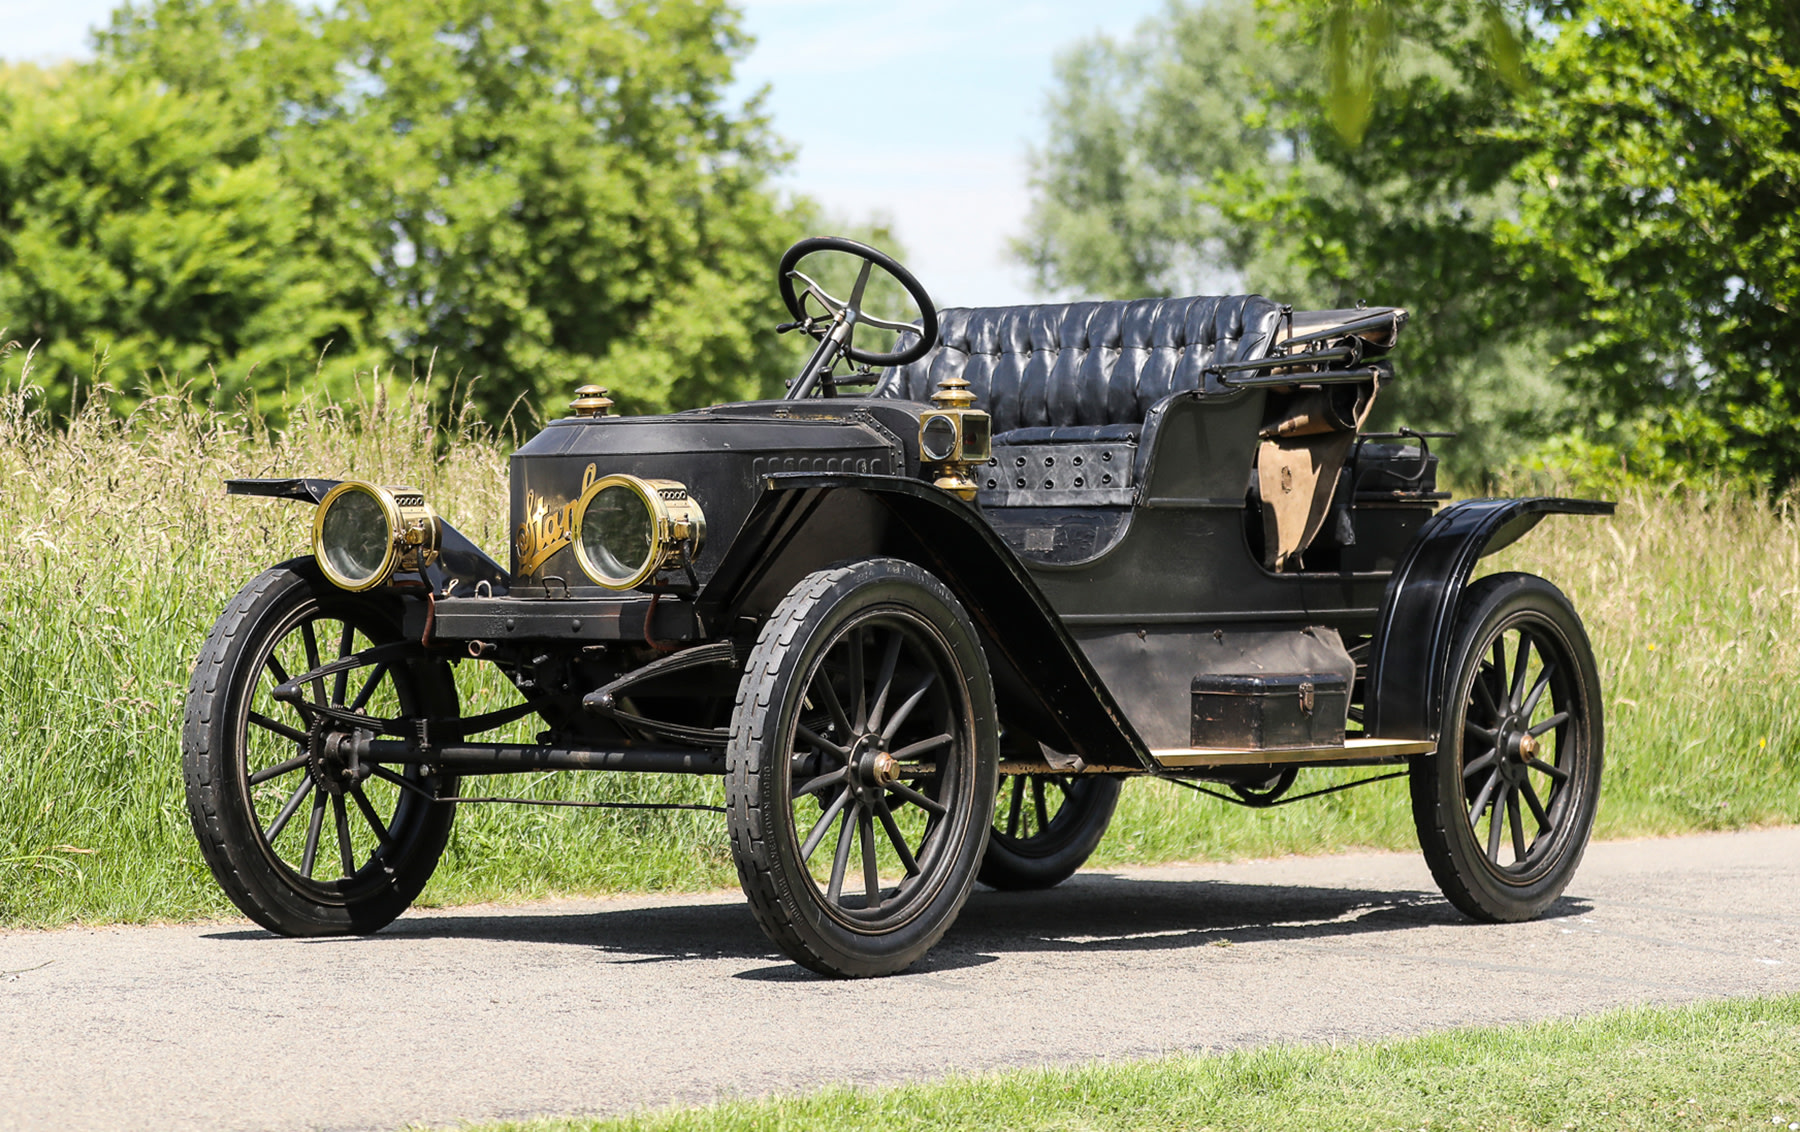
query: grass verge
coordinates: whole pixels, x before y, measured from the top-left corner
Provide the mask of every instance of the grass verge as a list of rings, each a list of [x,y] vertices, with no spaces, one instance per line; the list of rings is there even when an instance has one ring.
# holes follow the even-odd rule
[[[507,444],[475,427],[439,419],[422,403],[377,395],[356,406],[293,404],[279,431],[175,396],[150,398],[128,422],[97,413],[53,429],[17,394],[0,396],[0,926],[199,917],[231,910],[199,860],[181,796],[179,741],[182,701],[193,655],[228,596],[263,567],[303,552],[311,510],[292,503],[225,497],[220,481],[240,475],[349,475],[422,487],[459,528],[503,558],[507,539]],[[1628,493],[1615,521],[1554,519],[1490,564],[1541,572],[1569,590],[1593,637],[1609,702],[1609,763],[1597,834],[1617,837],[1800,822],[1800,718],[1787,709],[1800,672],[1800,529],[1791,508],[1739,495],[1691,491],[1676,498]],[[427,905],[572,893],[710,888],[735,880],[721,821],[706,814],[472,807],[460,814],[451,847],[423,899]],[[1404,782],[1395,781],[1267,812],[1244,812],[1156,781],[1131,782],[1095,865],[1330,851],[1351,847],[1412,848]],[[497,794],[642,800],[718,800],[718,783],[613,774],[487,783]],[[459,678],[470,710],[497,705],[505,692],[464,664]]]
[[[1339,1130],[1513,1129],[1558,1132],[1591,1129],[1672,1130],[1793,1128],[1800,1123],[1800,996],[1618,1011],[1575,1021],[1456,1031],[1409,1039],[1338,1046],[1294,1046],[1063,1069],[1018,1070],[887,1089],[834,1088],[807,1095],[641,1114],[615,1120],[555,1119],[481,1126],[468,1132],[724,1132],[741,1129],[1189,1129],[1324,1132]]]

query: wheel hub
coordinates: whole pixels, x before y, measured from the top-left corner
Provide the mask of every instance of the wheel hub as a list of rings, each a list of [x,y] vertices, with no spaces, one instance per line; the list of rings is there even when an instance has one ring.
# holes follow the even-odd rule
[[[849,784],[858,799],[867,802],[884,795],[887,787],[900,779],[900,764],[885,748],[885,742],[879,734],[869,733],[858,738],[851,750],[848,772]]]
[[[1501,721],[1498,731],[1501,773],[1507,782],[1515,784],[1525,780],[1529,763],[1541,754],[1541,741],[1530,733],[1528,720],[1515,715],[1510,715]]]
[[[308,772],[320,789],[334,796],[344,795],[370,777],[373,771],[373,764],[362,762],[356,751],[356,732],[318,728],[313,732],[308,763]]]

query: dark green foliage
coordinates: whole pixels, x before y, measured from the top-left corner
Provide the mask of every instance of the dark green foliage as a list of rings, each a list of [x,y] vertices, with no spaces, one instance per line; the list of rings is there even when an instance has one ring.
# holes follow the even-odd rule
[[[340,306],[324,263],[291,250],[307,222],[303,197],[286,184],[275,161],[257,155],[256,139],[211,96],[181,98],[143,82],[91,70],[45,72],[22,68],[0,72],[0,325],[8,337],[37,347],[33,371],[56,405],[68,405],[78,382],[181,375],[204,380],[209,366],[220,367],[212,391],[226,402],[256,384],[278,383],[290,372],[310,374],[324,341],[356,338],[356,315]]]
[[[311,376],[323,351],[327,378],[373,366],[475,385],[475,400],[496,418],[520,398],[555,413],[580,382],[608,384],[623,407],[646,411],[771,391],[788,359],[769,328],[781,318],[770,277],[780,250],[800,232],[801,214],[777,200],[767,180],[787,157],[757,108],[726,102],[733,61],[747,44],[725,0],[632,3],[362,0],[330,6],[286,0],[168,0],[121,9],[100,39],[97,62],[66,75],[65,114],[9,99],[0,130],[39,139],[39,149],[94,151],[92,162],[22,161],[14,144],[0,149],[0,179],[63,179],[0,208],[0,318],[26,344],[40,339],[57,396],[99,343],[113,340],[111,380],[125,385],[150,368],[199,379],[208,363],[263,393]],[[143,211],[184,215],[187,226],[164,226],[163,247],[109,235]],[[35,269],[24,257],[46,239],[62,241],[73,261],[56,272]],[[136,272],[155,302],[130,303]],[[80,186],[88,186],[79,219],[64,218]]]
[[[1800,226],[1795,222],[1800,154],[1800,14],[1773,0],[1540,3],[1499,8],[1485,0],[1224,0],[1174,5],[1124,46],[1092,41],[1065,57],[1050,108],[1052,147],[1039,157],[1039,199],[1023,251],[1047,285],[1123,294],[1232,282],[1310,306],[1366,298],[1415,312],[1385,420],[1460,428],[1451,466],[1464,479],[1505,465],[1554,435],[1553,459],[1617,464],[1623,458],[1661,475],[1712,467],[1781,487],[1800,477]]]

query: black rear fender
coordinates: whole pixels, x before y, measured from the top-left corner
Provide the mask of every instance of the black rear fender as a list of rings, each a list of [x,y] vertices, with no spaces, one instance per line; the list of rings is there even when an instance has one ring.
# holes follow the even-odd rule
[[[759,623],[801,577],[826,566],[873,556],[898,556],[930,571],[954,591],[976,623],[993,672],[1003,720],[1016,721],[1045,743],[1098,764],[1149,766],[1147,749],[1019,560],[971,506],[926,483],[892,477],[784,474],[766,477],[766,489],[700,596],[702,615],[709,626]]]
[[[1365,695],[1364,726],[1369,734],[1392,739],[1437,739],[1446,674],[1459,602],[1479,559],[1511,545],[1551,514],[1601,516],[1613,514],[1616,505],[1609,502],[1545,497],[1472,500],[1447,508],[1424,525],[1387,586],[1372,645]]]

